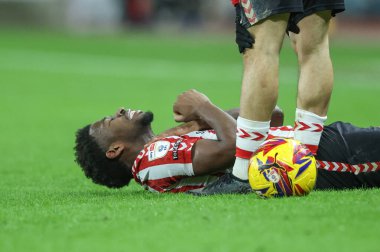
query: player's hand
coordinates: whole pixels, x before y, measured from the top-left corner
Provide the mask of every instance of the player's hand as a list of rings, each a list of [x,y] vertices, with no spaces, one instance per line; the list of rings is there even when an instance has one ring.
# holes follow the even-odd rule
[[[235,41],[238,46],[238,49],[240,53],[244,53],[246,48],[252,48],[255,41],[254,39],[246,28],[242,26],[241,21],[241,8],[240,4],[236,4],[235,7],[235,14],[236,12],[235,21],[235,34],[236,36]]]
[[[173,106],[174,118],[176,122],[188,122],[194,120],[199,120],[198,111],[202,110],[202,107],[206,105],[211,103],[208,97],[201,93],[193,89],[183,93],[178,96],[176,101]]]

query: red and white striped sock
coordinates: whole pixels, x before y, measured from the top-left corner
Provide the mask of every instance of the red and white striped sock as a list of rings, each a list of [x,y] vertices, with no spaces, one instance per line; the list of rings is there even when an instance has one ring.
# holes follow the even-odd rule
[[[296,108],[296,114],[294,132],[294,138],[307,146],[311,151],[315,155],[316,155],[318,148],[323,129],[327,116],[323,117],[317,115],[311,112],[303,110]]]
[[[267,137],[270,125],[270,121],[265,122],[261,122],[249,120],[238,116],[237,122],[236,145],[236,160],[233,169],[232,174],[237,177],[243,180],[248,180],[248,170],[249,160],[253,153],[253,152],[257,150],[259,146]]]

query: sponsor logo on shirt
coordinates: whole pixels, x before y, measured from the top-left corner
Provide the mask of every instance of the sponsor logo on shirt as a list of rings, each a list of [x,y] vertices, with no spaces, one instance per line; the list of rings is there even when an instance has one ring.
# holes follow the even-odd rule
[[[178,160],[178,149],[180,145],[183,140],[184,139],[180,139],[174,144],[173,149],[172,156],[173,160]]]

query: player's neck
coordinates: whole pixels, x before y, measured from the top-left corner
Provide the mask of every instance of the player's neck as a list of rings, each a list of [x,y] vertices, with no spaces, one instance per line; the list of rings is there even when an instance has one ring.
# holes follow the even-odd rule
[[[133,145],[129,146],[121,158],[121,161],[130,167],[132,166],[139,153],[143,150],[145,145],[151,141],[155,136],[152,131],[150,131],[140,136],[138,140]]]

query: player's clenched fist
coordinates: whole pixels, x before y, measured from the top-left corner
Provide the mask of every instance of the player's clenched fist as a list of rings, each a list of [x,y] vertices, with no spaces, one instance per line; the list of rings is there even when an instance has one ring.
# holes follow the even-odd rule
[[[201,93],[193,89],[185,92],[179,95],[173,107],[174,117],[175,121],[180,122],[186,122],[199,119],[199,111],[201,111],[203,106],[208,106],[211,102],[208,97]]]

